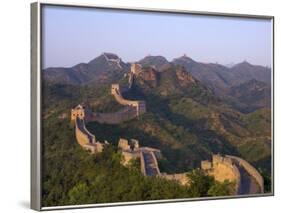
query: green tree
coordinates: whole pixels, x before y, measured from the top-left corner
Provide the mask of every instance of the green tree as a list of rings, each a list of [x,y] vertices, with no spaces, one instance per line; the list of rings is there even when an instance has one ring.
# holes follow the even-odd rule
[[[87,202],[87,197],[89,197],[89,189],[86,183],[79,183],[71,189],[70,190],[68,194],[70,199],[70,203],[77,204],[85,203],[86,200]]]
[[[220,182],[216,181],[214,183],[210,188],[208,191],[208,195],[211,196],[224,196],[233,195],[235,191],[235,183],[233,182],[228,181],[230,180],[225,180],[224,182]]]
[[[188,190],[189,193],[191,197],[201,197],[208,196],[208,191],[210,188],[214,183],[215,182],[213,177],[206,174],[200,169],[195,169],[188,173],[187,176],[190,180],[190,184]]]

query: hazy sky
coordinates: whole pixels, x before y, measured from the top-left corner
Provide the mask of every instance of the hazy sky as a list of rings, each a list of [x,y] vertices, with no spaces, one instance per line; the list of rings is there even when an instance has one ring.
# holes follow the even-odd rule
[[[54,6],[44,6],[43,13],[43,68],[57,66],[68,67],[73,66],[81,62],[88,62],[99,55],[104,52],[110,52],[115,53],[126,62],[136,61],[148,55],[161,55],[170,60],[185,54],[197,61],[206,62],[217,62],[221,64],[237,63],[246,60],[253,64],[265,65],[271,66],[271,21],[245,18],[232,18],[208,16],[174,14],[112,10],[107,10],[87,8],[64,7]]]

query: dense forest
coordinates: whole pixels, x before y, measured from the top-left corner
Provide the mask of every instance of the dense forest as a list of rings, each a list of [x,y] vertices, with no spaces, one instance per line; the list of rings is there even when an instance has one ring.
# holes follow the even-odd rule
[[[131,162],[129,167],[124,167],[121,163],[122,158],[115,145],[108,145],[103,152],[96,155],[91,155],[77,144],[75,138],[73,128],[69,122],[65,120],[58,120],[56,113],[44,120],[43,137],[43,181],[43,206],[69,205],[78,204],[101,203],[131,201],[153,200],[198,197],[225,195],[232,195],[234,187],[233,183],[228,182],[220,183],[214,180],[213,177],[206,175],[199,170],[193,170],[187,174],[191,180],[190,186],[183,186],[174,181],[170,181],[155,177],[144,177],[140,171],[139,162]]]

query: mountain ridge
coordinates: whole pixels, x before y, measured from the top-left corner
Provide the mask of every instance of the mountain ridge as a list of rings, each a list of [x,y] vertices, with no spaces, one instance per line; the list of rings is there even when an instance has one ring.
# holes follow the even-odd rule
[[[222,83],[219,88],[226,86],[222,84],[231,84],[229,85],[232,86],[245,82],[251,78],[268,83],[270,79],[269,73],[270,68],[258,65],[253,65],[245,61],[234,65],[230,68],[221,64],[213,63],[208,63],[198,62],[185,55],[179,57],[169,61],[164,57],[160,55],[152,56],[150,54],[137,62],[144,66],[151,66],[161,71],[162,67],[167,68],[170,64],[174,64],[184,66],[186,70],[199,80],[205,82],[209,80],[207,79],[218,81],[215,83]],[[120,71],[124,73],[127,71],[130,63],[123,62],[119,56],[113,53],[102,53],[102,54],[91,60],[87,63],[79,63],[71,67],[50,67],[43,70],[43,75],[44,79],[52,81],[60,81],[72,84],[85,84],[90,83],[92,79],[85,79],[85,77],[92,78],[96,81],[100,80],[99,75],[106,74],[106,72]],[[241,76],[245,78],[239,81],[237,79],[233,80],[237,74],[241,79]],[[68,75],[64,80],[63,75]],[[204,73],[208,76],[203,77]],[[72,77],[74,81],[70,81]],[[59,73],[60,70],[63,73]],[[92,75],[94,74],[98,75],[98,76]]]

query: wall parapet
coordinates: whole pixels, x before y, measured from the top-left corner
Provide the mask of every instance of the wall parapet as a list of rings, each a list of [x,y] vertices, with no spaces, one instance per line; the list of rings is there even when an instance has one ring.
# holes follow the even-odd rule
[[[188,185],[190,181],[191,180],[187,177],[187,173],[179,173],[171,174],[161,173],[160,177],[165,179],[168,180],[172,180],[177,182],[181,184],[182,185]]]
[[[89,120],[91,121],[95,121],[99,123],[114,124],[118,124],[128,120],[130,120],[136,117],[137,111],[134,107],[125,106],[124,108],[116,112],[112,113],[100,113],[92,112]]]
[[[263,178],[257,170],[249,163],[243,159],[235,156],[227,155],[225,156],[231,159],[236,160],[239,164],[240,165],[255,179],[259,186],[261,190],[261,193],[265,192],[264,191],[264,182]]]
[[[84,119],[79,119],[81,118],[77,117],[75,123],[75,133],[77,142],[85,149],[90,151],[92,153],[102,152],[104,144],[101,143],[97,141],[95,135],[91,134],[87,129],[84,122]]]
[[[235,194],[238,194],[239,192],[240,187],[241,183],[241,177],[239,169],[237,167],[230,158],[221,156],[222,155],[212,155],[212,161],[207,160],[203,161],[201,161],[201,169],[205,171],[208,174],[214,176],[215,180],[222,182],[226,180],[228,180],[232,182],[235,182]]]
[[[144,101],[136,100],[136,101],[124,99],[122,95],[122,90],[119,84],[112,84],[111,90],[111,94],[115,97],[115,99],[118,103],[122,105],[129,106],[136,108],[137,113],[137,117],[138,116],[146,112],[146,106]]]

